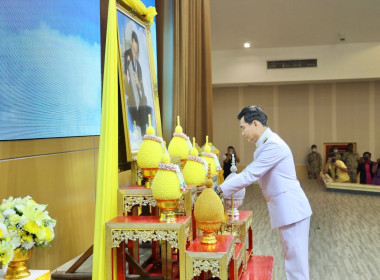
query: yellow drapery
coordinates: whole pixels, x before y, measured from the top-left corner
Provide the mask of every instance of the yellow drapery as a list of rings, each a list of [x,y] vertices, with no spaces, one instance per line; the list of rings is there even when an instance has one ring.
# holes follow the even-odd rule
[[[118,97],[117,50],[117,28],[116,7],[115,0],[110,0],[108,8],[107,30],[106,37],[105,56],[102,98],[102,113],[97,175],[96,200],[93,261],[92,279],[97,280],[101,280],[106,279],[105,242],[105,223],[117,215],[118,166]]]

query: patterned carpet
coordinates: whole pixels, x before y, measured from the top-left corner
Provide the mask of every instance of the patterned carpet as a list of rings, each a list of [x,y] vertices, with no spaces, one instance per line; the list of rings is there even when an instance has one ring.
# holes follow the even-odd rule
[[[301,184],[309,200],[313,210],[313,215],[311,221],[309,251],[310,279],[317,280],[380,280],[380,196],[327,192],[320,182],[315,180],[303,180]],[[281,247],[278,230],[271,230],[267,207],[258,184],[248,187],[244,203],[240,210],[253,210],[254,255],[271,255],[275,257],[275,280],[285,280],[285,273]]]

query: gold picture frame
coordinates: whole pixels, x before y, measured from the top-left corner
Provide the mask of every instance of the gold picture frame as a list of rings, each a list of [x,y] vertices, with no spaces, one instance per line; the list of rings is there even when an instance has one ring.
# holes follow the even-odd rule
[[[151,124],[155,129],[157,135],[162,137],[162,132],[157,83],[155,70],[150,23],[141,15],[124,3],[117,1],[118,49],[118,61],[119,89],[126,149],[127,155],[127,161],[134,161],[143,140],[148,122],[148,114],[151,114]]]

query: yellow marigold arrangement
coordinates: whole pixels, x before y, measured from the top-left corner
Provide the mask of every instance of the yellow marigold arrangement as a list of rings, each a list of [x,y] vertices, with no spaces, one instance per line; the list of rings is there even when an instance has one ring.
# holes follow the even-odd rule
[[[9,262],[13,260],[15,250],[20,248],[23,253],[35,247],[45,247],[50,245],[50,243],[54,238],[54,228],[56,224],[55,220],[51,218],[46,210],[47,205],[42,205],[35,202],[29,195],[24,198],[15,198],[11,197],[3,200],[0,206],[0,264],[3,270],[6,272]]]
[[[178,165],[170,163],[170,159],[169,155],[166,150],[165,141],[163,143],[163,148],[164,150],[161,162],[159,164],[159,169],[156,174],[152,184],[152,191],[153,197],[157,200],[169,200],[178,199],[182,196],[182,192],[186,187],[185,182],[182,174]]]
[[[155,131],[151,123],[151,114],[148,115],[149,121],[149,125],[146,131],[144,138],[137,155],[137,163],[140,168],[158,168],[158,164],[160,163],[162,155],[162,141],[163,141],[161,137],[155,135]]]
[[[196,148],[195,141],[195,137],[193,137],[193,147],[183,170],[183,174],[185,182],[188,185],[195,185],[200,186],[204,183],[206,179],[206,175],[208,174],[208,165],[206,161],[202,158],[198,156],[198,152]]]
[[[189,154],[192,147],[191,143],[188,136],[187,135],[183,133],[183,130],[180,124],[180,119],[178,115],[177,118],[177,125],[173,134],[173,137],[169,144],[168,149],[170,155],[173,156],[180,156],[182,160],[186,160]]]
[[[208,145],[210,146],[211,150],[211,152],[215,154],[218,158],[220,153],[219,150],[219,149],[215,147],[212,143],[213,142],[209,142]],[[201,152],[203,152],[205,148],[206,144],[203,146],[202,147],[201,149],[200,147]]]
[[[194,207],[194,217],[197,222],[225,222],[224,208],[220,198],[215,192],[212,188],[213,183],[210,179],[206,179],[205,185],[206,187],[196,200]]]
[[[215,153],[212,153],[211,148],[208,141],[208,136],[206,136],[206,144],[204,145],[204,149],[202,153],[201,152],[201,157],[206,160],[207,164],[211,165],[210,166],[211,172],[211,176],[217,175],[219,171],[222,170],[216,155]]]

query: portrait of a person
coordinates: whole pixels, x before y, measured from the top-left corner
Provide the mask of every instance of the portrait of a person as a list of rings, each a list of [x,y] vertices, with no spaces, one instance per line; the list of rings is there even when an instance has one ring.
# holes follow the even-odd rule
[[[138,37],[135,31],[132,31],[131,42],[130,48],[125,51],[124,56],[125,87],[127,102],[127,106],[129,115],[134,123],[139,127],[142,136],[145,134],[148,123],[148,115],[152,113],[152,107],[148,105],[147,98],[145,94],[143,80],[143,74],[141,66],[139,61],[139,57],[140,47]]]

